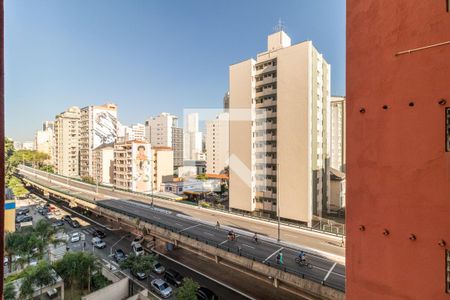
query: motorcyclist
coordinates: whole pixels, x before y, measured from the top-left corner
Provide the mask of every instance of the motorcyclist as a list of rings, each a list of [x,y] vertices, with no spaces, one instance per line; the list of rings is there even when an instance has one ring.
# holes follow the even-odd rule
[[[258,237],[256,232],[253,237],[253,240],[256,242],[254,243],[258,243]]]
[[[300,260],[300,262],[305,262],[306,260],[305,253],[304,251],[300,251],[300,254],[299,252],[298,256]]]

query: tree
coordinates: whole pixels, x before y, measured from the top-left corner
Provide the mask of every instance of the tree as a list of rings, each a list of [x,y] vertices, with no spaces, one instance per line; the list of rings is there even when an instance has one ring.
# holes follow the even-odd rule
[[[9,283],[5,285],[4,292],[4,300],[15,300],[16,298],[16,292],[14,284],[10,283]]]
[[[204,173],[202,174],[197,175],[196,179],[197,178],[199,180],[206,181],[208,178],[208,176]]]
[[[96,184],[96,182],[94,178],[90,176],[84,176],[80,178],[82,179],[81,180],[86,183],[91,184]]]
[[[43,299],[42,288],[46,287],[55,283],[56,281],[56,276],[55,272],[52,267],[47,261],[43,260],[41,260],[32,270],[31,275],[32,273],[32,282],[35,286],[39,288],[40,292],[40,298]]]
[[[21,180],[14,176],[12,176],[7,183],[8,187],[12,190],[13,194],[17,197],[23,197],[29,194],[29,192],[24,186]]]
[[[8,182],[10,178],[14,172],[16,167],[17,167],[18,163],[18,161],[16,165],[11,161],[11,158],[15,152],[13,141],[9,139],[5,139],[5,182]]]
[[[177,290],[176,295],[176,299],[179,300],[196,300],[197,298],[196,294],[199,287],[199,284],[190,278],[184,278],[183,281],[183,285]]]
[[[137,273],[148,273],[151,268],[152,268],[155,261],[154,256],[152,255],[147,255],[137,256],[133,254],[129,255],[126,260],[121,263],[120,266],[123,269],[129,269],[132,273],[136,274]]]
[[[10,232],[6,234],[5,241],[5,250],[8,256],[9,270],[11,272],[13,271],[12,266],[13,268],[13,256],[20,254],[23,248],[23,244],[25,240],[23,234],[22,234],[18,232]]]
[[[38,168],[41,170],[49,173],[55,173],[54,171],[54,167],[51,165],[44,165]]]

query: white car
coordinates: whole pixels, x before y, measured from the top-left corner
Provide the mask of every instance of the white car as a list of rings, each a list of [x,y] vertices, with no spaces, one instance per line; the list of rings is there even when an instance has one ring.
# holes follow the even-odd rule
[[[136,236],[132,242],[131,243],[132,248],[135,244],[140,244],[142,243],[144,239],[143,236],[137,236],[137,238]]]
[[[79,232],[75,232],[71,235],[71,239],[70,239],[72,243],[77,242],[79,242],[81,239],[81,234]]]
[[[137,244],[134,244],[132,248],[133,252],[136,256],[144,255],[144,250],[140,243],[135,243]]]
[[[93,240],[91,241],[94,246],[95,247],[101,249],[106,247],[106,244],[101,238],[95,237],[91,239]]]

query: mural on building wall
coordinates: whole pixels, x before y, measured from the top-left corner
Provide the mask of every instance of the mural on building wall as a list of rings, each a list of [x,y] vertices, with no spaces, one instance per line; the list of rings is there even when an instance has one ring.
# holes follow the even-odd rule
[[[103,144],[112,143],[116,141],[117,135],[117,114],[115,111],[103,110],[94,109],[93,116],[94,116],[93,125],[93,149],[94,149]]]
[[[150,144],[136,144],[138,143],[132,145],[132,158],[133,162],[132,167],[132,190],[138,192],[151,192],[151,148]]]

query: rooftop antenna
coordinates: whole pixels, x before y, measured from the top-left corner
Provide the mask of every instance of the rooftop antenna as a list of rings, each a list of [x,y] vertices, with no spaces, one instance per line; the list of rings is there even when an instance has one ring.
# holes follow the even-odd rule
[[[281,19],[280,17],[277,24],[274,28],[274,32],[277,32],[282,31],[286,32],[286,27],[281,20]]]

